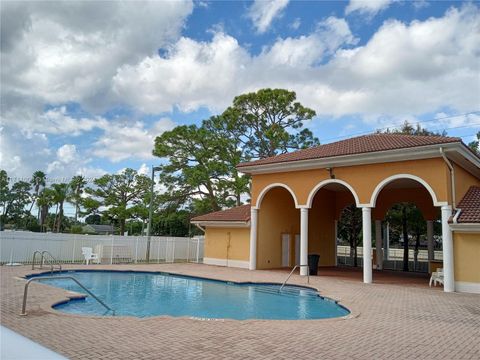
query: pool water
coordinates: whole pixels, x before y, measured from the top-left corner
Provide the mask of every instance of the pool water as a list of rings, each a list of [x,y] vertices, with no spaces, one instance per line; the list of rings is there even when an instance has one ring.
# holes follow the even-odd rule
[[[110,271],[68,271],[65,275],[73,276],[114,310],[116,316],[133,316],[141,318],[166,315],[177,317],[181,316],[212,319],[283,319],[287,320],[332,318],[348,315],[350,311],[331,300],[322,297],[313,289],[296,286],[286,286],[280,291],[280,284],[258,284],[252,283],[240,284],[162,273]],[[57,310],[68,313],[90,315],[113,315],[91,297],[79,300],[73,300],[54,306]],[[42,283],[81,293],[85,292],[71,280],[55,279],[55,273],[51,279],[41,280]]]

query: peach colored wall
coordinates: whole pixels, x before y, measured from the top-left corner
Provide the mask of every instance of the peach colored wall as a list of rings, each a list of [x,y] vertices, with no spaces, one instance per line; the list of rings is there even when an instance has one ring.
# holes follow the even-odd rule
[[[385,163],[340,167],[332,169],[336,179],[345,181],[353,187],[359,197],[360,203],[369,203],[373,192],[376,186],[384,179],[397,174],[406,173],[420,177],[432,187],[437,197],[437,201],[448,201],[448,170],[442,158],[429,159]],[[258,196],[264,188],[273,183],[283,183],[290,187],[294,192],[300,205],[306,205],[310,191],[319,183],[324,180],[329,179],[329,174],[327,170],[323,169],[313,170],[297,171],[266,174],[258,174],[252,176],[252,203],[256,204]]]
[[[456,200],[457,204],[463,197],[468,190],[472,185],[480,186],[480,179],[476,178],[471,174],[456,164],[453,164],[454,168],[455,178],[455,192]]]
[[[294,200],[288,191],[283,188],[277,187],[269,190],[263,200],[258,216],[257,255],[257,269],[278,268],[282,266],[281,258],[282,254],[282,234],[285,233],[291,234],[291,238],[294,239],[296,234],[298,234],[300,229],[300,211],[295,208]]]
[[[422,186],[421,188],[401,189],[383,189],[378,196],[376,206],[372,211],[373,219],[378,220],[383,220],[387,211],[395,204],[401,202],[407,202],[414,203],[420,210],[425,220],[436,220],[439,216],[439,209],[433,205],[433,200],[429,192]]]
[[[455,281],[464,282],[480,283],[480,233],[469,233],[453,232],[454,256],[454,267]]]
[[[335,266],[335,226],[334,222],[335,218],[335,212],[331,210],[335,209],[335,192],[329,191],[324,189],[320,189],[315,196],[312,207],[309,211],[309,228],[308,237],[309,253],[320,254],[320,266]]]
[[[204,250],[206,258],[227,259],[249,261],[249,250],[250,228],[223,228],[207,227],[205,233],[205,246]]]

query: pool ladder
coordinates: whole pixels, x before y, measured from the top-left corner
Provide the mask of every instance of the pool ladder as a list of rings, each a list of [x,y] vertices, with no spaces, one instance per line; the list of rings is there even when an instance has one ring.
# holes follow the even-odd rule
[[[283,283],[280,288],[279,291],[281,291],[288,281],[293,273],[297,268],[306,267],[307,267],[307,282],[309,285],[309,271],[308,264],[304,264],[306,265],[295,265],[293,269],[291,271],[288,276]]]
[[[56,266],[58,266],[58,270],[61,272],[62,271],[62,267],[58,260],[49,252],[45,250],[43,251],[37,250],[33,252],[32,266],[32,270],[36,269],[35,268],[35,265],[36,255],[39,254],[41,255],[40,263],[40,267],[38,268],[42,269],[45,262],[49,264],[51,268],[51,273],[53,273],[55,265]],[[51,258],[47,258],[46,256],[47,255]]]
[[[27,315],[26,311],[26,307],[28,294],[28,288],[31,282],[36,281],[56,279],[69,279],[73,281],[84,290],[93,298],[103,306],[115,316],[115,310],[114,310],[100,299],[88,289],[75,278],[71,276],[56,276],[52,277],[48,276],[44,276],[42,277],[36,277],[29,279],[25,285],[24,290],[24,294],[22,306],[22,311],[20,315],[25,316]]]

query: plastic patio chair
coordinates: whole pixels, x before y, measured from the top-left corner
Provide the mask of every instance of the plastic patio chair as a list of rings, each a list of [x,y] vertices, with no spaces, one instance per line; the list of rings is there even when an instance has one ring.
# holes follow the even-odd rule
[[[435,272],[432,272],[431,278],[430,279],[429,284],[430,288],[432,285],[432,281],[434,284],[434,286],[437,286],[437,283],[444,284],[444,277],[443,268],[437,268]]]
[[[87,266],[88,266],[90,261],[94,261],[99,264],[99,260],[98,255],[99,254],[93,253],[93,249],[89,247],[82,247],[82,253],[84,257]]]

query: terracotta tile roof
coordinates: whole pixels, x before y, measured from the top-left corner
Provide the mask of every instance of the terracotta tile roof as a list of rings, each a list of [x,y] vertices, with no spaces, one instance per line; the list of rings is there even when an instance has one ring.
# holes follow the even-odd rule
[[[457,208],[461,209],[460,215],[457,220],[458,223],[480,223],[480,186],[471,186],[465,195],[459,203],[458,202]]]
[[[422,136],[395,134],[369,134],[314,147],[306,149],[248,162],[238,164],[239,168],[246,166],[270,164],[288,162],[303,160],[316,159],[358,154],[416,147],[457,142],[461,142],[461,139],[456,137],[430,136]]]
[[[213,221],[235,221],[248,222],[250,219],[250,207],[251,209],[250,203],[246,205],[238,206],[233,208],[221,211],[214,212],[192,218],[192,222]]]

